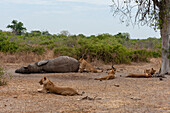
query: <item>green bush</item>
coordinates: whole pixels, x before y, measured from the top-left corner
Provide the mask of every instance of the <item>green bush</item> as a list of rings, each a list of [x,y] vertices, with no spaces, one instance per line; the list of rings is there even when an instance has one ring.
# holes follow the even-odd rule
[[[3,37],[0,37],[0,51],[4,52],[8,52],[13,53],[17,51],[18,47],[18,45],[14,42],[12,42],[7,39],[3,39]]]
[[[31,46],[27,44],[23,44],[25,45],[20,45],[20,46],[17,52],[23,52],[28,53],[32,51],[32,46]]]
[[[150,51],[152,52],[152,56],[155,58],[161,57],[161,51]]]
[[[5,52],[15,53],[16,52],[27,52],[25,53],[33,52],[40,55],[44,54],[47,49],[47,51],[50,49],[54,49],[54,54],[57,55],[66,55],[77,58],[78,59],[82,57],[90,59],[91,61],[94,59],[102,60],[106,63],[111,62],[120,64],[123,63],[129,63],[132,61],[137,62],[142,61],[146,62],[151,57],[160,57],[161,55],[161,39],[151,38],[139,40],[140,39],[130,39],[130,35],[127,33],[119,33],[115,35],[107,34],[92,35],[87,37],[86,36],[82,34],[76,35],[65,35],[61,34],[53,35],[43,34],[39,31],[34,31],[31,33],[26,33],[25,35],[17,36],[9,32],[6,32],[0,31],[0,51]]]
[[[137,62],[141,61],[146,62],[148,62],[148,58],[152,57],[152,52],[146,50],[146,49],[143,49],[139,50],[134,50],[130,52],[130,55],[131,61]]]
[[[45,51],[44,47],[37,46],[39,47],[33,47],[32,52],[33,52],[39,55],[42,55]]]
[[[17,52],[23,52],[28,53],[32,52],[38,55],[42,55],[45,51],[45,48],[42,46],[33,46],[26,44],[28,45],[20,45],[20,47],[19,47]]]
[[[54,54],[57,55],[68,56],[77,57],[77,52],[75,48],[66,47],[64,46],[60,46],[62,47],[58,47],[54,49]]]

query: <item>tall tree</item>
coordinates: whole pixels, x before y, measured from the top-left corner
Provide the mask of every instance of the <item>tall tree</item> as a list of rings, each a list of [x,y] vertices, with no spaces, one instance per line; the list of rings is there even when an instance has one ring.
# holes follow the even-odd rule
[[[161,70],[160,74],[163,75],[168,73],[169,75],[170,73],[170,0],[112,0],[113,2],[113,4],[111,6],[113,10],[113,14],[115,15],[119,15],[122,22],[126,22],[127,26],[128,25],[131,23],[133,25],[137,24],[140,25],[148,25],[152,27],[156,30],[156,29],[160,29],[161,36],[162,40],[162,49],[161,62],[162,60],[161,66]],[[134,12],[136,12],[135,14],[134,16]]]
[[[21,22],[16,21],[18,20],[14,20],[10,23],[12,23],[12,25],[8,25],[7,28],[11,28],[13,33],[17,35],[21,35],[26,29],[27,28],[23,27],[23,23]]]
[[[65,30],[64,30],[60,32],[61,35],[70,36],[70,35],[69,31]]]

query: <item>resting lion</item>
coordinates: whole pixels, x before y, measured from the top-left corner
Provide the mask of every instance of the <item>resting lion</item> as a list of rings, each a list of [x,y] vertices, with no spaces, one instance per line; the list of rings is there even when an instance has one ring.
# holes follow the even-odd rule
[[[81,95],[85,92],[82,92],[82,94],[79,94],[78,92],[71,88],[67,87],[58,87],[53,84],[47,77],[44,77],[39,81],[40,85],[43,85],[43,89],[38,89],[38,92],[49,93],[47,92],[52,93],[53,93],[66,96],[68,96]]]
[[[80,72],[82,73],[85,69],[87,72],[93,72],[94,73],[101,72],[103,71],[99,70],[96,69],[83,58],[80,58],[79,60],[80,64],[79,71]]]
[[[108,80],[116,78],[115,77],[116,68],[113,67],[113,64],[112,66],[112,70],[108,72],[108,75],[98,78],[95,78],[95,80]]]
[[[151,69],[146,69],[145,68],[144,73],[151,74],[151,75],[155,74],[156,70],[155,71],[152,67]]]
[[[153,76],[151,74],[143,73],[139,74],[141,73],[132,73],[126,76],[126,77],[139,78],[151,78]]]
[[[150,78],[155,74],[156,70],[155,71],[152,67],[151,69],[146,69],[145,68],[144,73],[139,74],[141,73],[132,73],[125,77],[141,78]]]

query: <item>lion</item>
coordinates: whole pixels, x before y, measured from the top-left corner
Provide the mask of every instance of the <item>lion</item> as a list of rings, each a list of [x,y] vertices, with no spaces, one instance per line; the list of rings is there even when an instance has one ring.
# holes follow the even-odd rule
[[[113,67],[113,64],[112,66],[112,70],[108,72],[108,75],[98,78],[95,78],[95,80],[106,80],[115,79],[115,76],[116,68]]]
[[[58,87],[53,84],[54,83],[50,81],[47,77],[44,77],[39,81],[40,85],[43,85],[43,89],[38,89],[38,92],[47,93],[53,93],[66,96],[68,96],[81,95],[85,92],[82,92],[82,94],[79,94],[78,92],[71,88],[67,87]]]
[[[85,70],[88,72],[94,72],[92,73],[103,72],[101,71],[96,69],[83,58],[80,58],[79,60],[80,64],[79,71],[81,73]]]
[[[131,73],[125,77],[139,78],[151,78],[153,76],[151,74],[145,73],[140,73],[142,74],[138,73]]]
[[[146,69],[145,68],[144,73],[139,74],[141,73],[131,73],[125,77],[141,78],[150,78],[155,74],[156,70],[155,71],[152,67],[151,69]]]
[[[155,74],[156,70],[155,71],[152,67],[151,69],[146,69],[145,68],[144,73],[151,74],[151,75]]]

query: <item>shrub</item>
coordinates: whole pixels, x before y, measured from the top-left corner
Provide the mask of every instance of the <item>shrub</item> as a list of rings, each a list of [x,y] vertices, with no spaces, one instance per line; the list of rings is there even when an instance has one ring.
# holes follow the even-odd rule
[[[10,79],[12,79],[12,75],[5,73],[3,68],[1,66],[0,68],[0,86],[6,85],[7,83],[7,77],[9,76]]]
[[[0,51],[4,52],[8,52],[13,53],[17,51],[18,47],[18,45],[14,42],[12,42],[7,39],[3,39],[3,37],[1,37],[0,40]]]
[[[161,55],[161,39],[151,38],[139,40],[140,39],[130,39],[130,35],[127,33],[118,33],[117,35],[113,35],[105,33],[106,34],[100,34],[96,36],[94,35],[88,36],[88,37],[82,34],[76,35],[59,34],[55,35],[42,34],[40,31],[33,31],[30,33],[24,34],[26,35],[17,36],[9,32],[6,32],[0,31],[0,51],[5,52],[15,53],[16,52],[34,52],[35,54],[42,55],[45,51],[47,49],[54,49],[54,54],[57,55],[66,55],[77,58],[78,59],[82,57],[87,58],[92,61],[94,59],[102,60],[106,63],[111,62],[120,64],[121,63],[129,63],[132,61],[136,62],[143,61],[148,61],[148,58],[153,57],[160,57]]]
[[[152,52],[152,56],[155,58],[161,57],[161,51],[150,51]]]
[[[148,62],[148,58],[151,57],[152,57],[152,52],[145,50],[147,49],[142,49],[140,50],[134,50],[130,52],[130,57],[132,61],[137,62],[141,61],[146,62]]]
[[[113,58],[114,63],[122,64],[123,63],[130,63],[131,61],[129,55],[129,50],[124,47],[125,46],[120,45],[116,45],[113,50],[114,55]]]
[[[64,46],[61,46],[54,49],[54,54],[57,55],[69,56],[73,57],[77,57],[77,52],[75,48],[72,48]]]
[[[38,55],[42,55],[45,51],[44,47],[39,46],[37,47],[33,47],[32,52],[33,52]]]
[[[33,52],[38,55],[42,55],[45,51],[44,47],[40,46],[32,46],[27,44],[25,45],[21,45],[18,50],[17,52],[25,52],[26,53]]]

